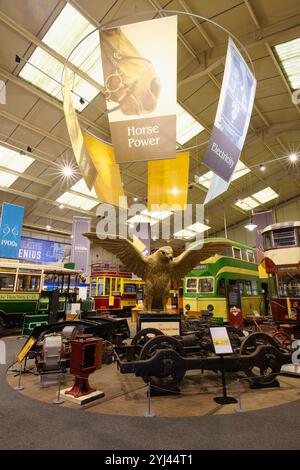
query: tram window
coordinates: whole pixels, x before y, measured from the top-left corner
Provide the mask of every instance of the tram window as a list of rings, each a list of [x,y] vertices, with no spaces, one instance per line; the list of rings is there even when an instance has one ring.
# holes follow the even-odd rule
[[[225,295],[225,279],[221,278],[223,279],[220,279],[218,283],[217,294],[220,295]]]
[[[105,281],[105,294],[106,296],[110,295],[110,290],[111,278],[106,278]]]
[[[17,291],[27,291],[25,292],[31,291],[38,292],[40,287],[40,276],[33,276],[24,274],[20,274],[18,275],[17,284]]]
[[[252,290],[251,281],[245,281],[245,294],[248,295],[252,295]]]
[[[271,232],[268,232],[263,235],[263,240],[264,250],[267,250],[272,248],[272,237]]]
[[[0,290],[11,291],[15,290],[14,289],[15,278],[15,274],[4,273],[0,273]]]
[[[186,291],[192,293],[196,293],[197,291],[197,278],[187,278],[186,283]]]
[[[241,296],[244,295],[244,281],[240,280],[236,282],[238,283],[237,284],[239,288],[240,294]],[[245,288],[245,292],[246,294],[246,290]]]
[[[255,263],[255,257],[254,252],[253,252],[249,250],[247,251],[248,257],[248,261],[252,263]]]
[[[98,279],[98,291],[97,295],[102,296],[104,293],[104,280],[103,278],[101,279],[102,278]]]
[[[121,291],[121,278],[117,278],[117,282],[116,291],[119,292]]]
[[[116,278],[112,278],[111,292],[115,292],[116,288]]]
[[[283,274],[285,275],[279,275],[278,278],[279,295],[283,297],[300,297],[300,276],[299,274],[291,275]]]
[[[198,293],[212,293],[213,291],[213,278],[200,278],[198,282]]]
[[[242,259],[241,254],[241,249],[236,247],[233,247],[233,250],[234,258],[238,259]]]
[[[275,231],[273,233],[274,247],[294,246],[295,244],[295,235],[294,228],[290,228],[292,229],[286,229]]]
[[[136,284],[124,283],[124,293],[136,293],[136,287],[138,286],[134,285]]]
[[[257,295],[257,281],[251,281],[252,285],[252,291],[253,295]]]
[[[247,250],[241,250],[242,259],[246,261],[248,261]]]

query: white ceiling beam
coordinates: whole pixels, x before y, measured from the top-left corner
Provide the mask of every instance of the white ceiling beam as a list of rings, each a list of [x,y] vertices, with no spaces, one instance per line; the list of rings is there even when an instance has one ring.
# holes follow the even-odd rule
[[[193,23],[196,27],[199,32],[205,40],[209,46],[210,48],[214,48],[215,44],[213,40],[210,36],[205,30],[201,23],[194,16],[190,16],[190,18]],[[184,11],[188,13],[192,13],[192,11],[187,4],[185,0],[178,0],[180,4]]]
[[[19,77],[12,74],[1,67],[0,68],[0,76],[4,79],[8,80],[32,94],[43,101],[58,109],[63,113],[63,104],[58,100],[43,91],[37,87],[34,86],[25,80]],[[96,131],[101,133],[106,136],[110,136],[109,131],[103,127],[96,124],[85,117],[80,113],[76,112],[78,118],[81,123],[88,127],[90,127]]]
[[[29,181],[35,183],[48,187],[52,187],[52,183],[43,179],[39,178],[29,175],[24,172],[24,173],[19,172],[0,165],[0,171],[2,171],[13,175]]]
[[[251,4],[250,5],[250,0],[244,0],[244,2],[251,17],[257,29],[260,29],[261,27],[258,19],[255,13]]]

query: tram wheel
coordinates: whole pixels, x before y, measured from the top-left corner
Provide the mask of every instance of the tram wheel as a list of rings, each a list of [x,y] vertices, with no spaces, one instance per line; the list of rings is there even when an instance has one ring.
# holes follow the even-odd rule
[[[155,328],[146,328],[142,330],[141,330],[136,334],[132,340],[131,345],[136,347],[135,349],[136,351],[134,355],[136,360],[137,359],[138,359],[140,354],[141,348],[150,340],[155,337],[164,335],[162,334],[164,333],[160,330]]]
[[[185,369],[182,368],[171,351],[175,351],[182,356],[185,354],[183,345],[174,337],[164,335],[162,336],[158,336],[153,338],[145,344],[141,351],[139,359],[142,360],[146,360],[152,358],[158,350],[168,350],[162,360],[155,376],[149,376],[146,370],[141,375],[145,383],[150,383],[154,388],[157,387],[157,390],[167,391],[176,389],[182,380],[185,374]]]
[[[244,370],[247,376],[255,383],[263,385],[268,385],[275,381],[277,375],[280,371],[281,367],[279,359],[279,347],[277,342],[272,337],[265,333],[259,332],[255,332],[246,337],[242,344],[241,343],[240,355],[248,355],[254,352],[260,345],[270,346],[266,352],[262,363],[260,366],[254,365]]]

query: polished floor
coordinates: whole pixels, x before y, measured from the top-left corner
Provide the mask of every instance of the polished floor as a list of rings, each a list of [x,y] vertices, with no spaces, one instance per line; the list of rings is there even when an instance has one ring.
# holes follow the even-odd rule
[[[203,416],[146,418],[142,416],[120,416],[101,413],[92,413],[88,410],[56,405],[33,399],[13,390],[6,381],[7,366],[0,366],[0,449],[175,449],[299,449],[300,423],[300,400],[254,411],[248,411],[244,413],[216,414]],[[22,340],[6,339],[8,362],[12,360],[16,351],[20,349]]]

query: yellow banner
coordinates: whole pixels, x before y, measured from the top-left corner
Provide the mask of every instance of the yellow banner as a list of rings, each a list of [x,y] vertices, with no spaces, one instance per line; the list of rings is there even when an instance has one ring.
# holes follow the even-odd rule
[[[83,136],[86,147],[93,163],[97,171],[97,176],[94,184],[94,188],[99,199],[103,202],[109,203],[113,205],[125,207],[126,209],[126,200],[122,184],[119,166],[116,162],[114,152],[112,147],[102,142],[98,139],[88,134],[83,133]]]
[[[189,169],[189,152],[184,153],[179,153],[176,155],[176,159],[171,159],[152,161],[148,161],[148,210],[151,211],[151,205],[163,204],[172,205],[178,205],[178,209],[183,210],[187,200]]]
[[[87,150],[85,144],[78,120],[72,99],[71,92],[70,72],[66,67],[64,77],[64,101],[63,105],[66,122],[74,154],[81,173],[89,189],[91,190],[95,182],[97,175],[97,171]]]

